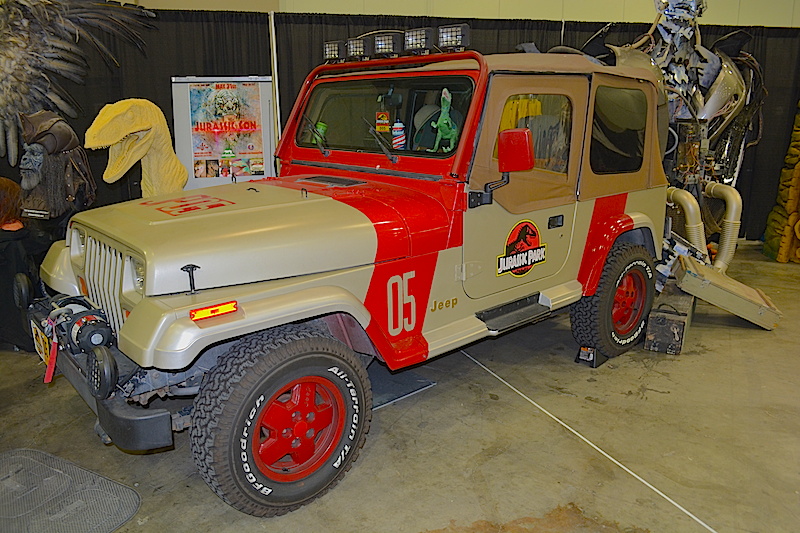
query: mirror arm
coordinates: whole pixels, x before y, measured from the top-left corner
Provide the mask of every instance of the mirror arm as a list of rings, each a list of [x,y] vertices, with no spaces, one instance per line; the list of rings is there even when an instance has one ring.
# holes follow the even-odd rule
[[[509,172],[503,172],[500,180],[486,183],[483,191],[469,191],[468,208],[474,208],[479,206],[493,203],[493,191],[508,184],[510,180]]]

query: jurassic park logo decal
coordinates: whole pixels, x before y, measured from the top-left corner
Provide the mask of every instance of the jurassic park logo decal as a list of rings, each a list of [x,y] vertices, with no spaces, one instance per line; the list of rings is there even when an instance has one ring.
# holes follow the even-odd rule
[[[528,274],[535,265],[545,262],[546,258],[546,244],[541,244],[539,231],[536,225],[527,219],[516,224],[509,233],[505,246],[505,253],[497,257],[497,277],[509,273],[513,276],[520,277]]]

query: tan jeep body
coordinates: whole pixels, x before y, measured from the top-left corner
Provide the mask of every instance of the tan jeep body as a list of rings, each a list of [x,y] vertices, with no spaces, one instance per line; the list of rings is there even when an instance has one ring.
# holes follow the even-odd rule
[[[166,195],[88,210],[72,218],[66,240],[53,246],[42,267],[42,281],[59,293],[84,297],[104,313],[116,337],[109,350],[139,367],[139,373],[190,374],[208,350],[291,324],[316,324],[352,352],[376,357],[394,370],[420,363],[479,339],[547,317],[555,311],[592,298],[598,290],[610,250],[624,244],[658,259],[664,227],[667,182],[662,168],[657,106],[664,101],[657,69],[598,65],[577,54],[512,54],[488,56],[467,52],[321,66],[307,77],[277,150],[280,176]],[[92,397],[79,382],[86,379],[67,355],[59,355],[59,365],[86,399],[113,440],[123,448],[140,449],[170,444],[169,415],[140,423],[124,404],[124,382],[107,398]],[[508,183],[494,187],[502,178],[498,134],[508,129],[528,130],[536,165],[508,173]],[[639,298],[637,321],[624,327],[616,343],[621,350],[641,337],[645,299]],[[262,495],[275,494],[267,480],[292,484],[262,466],[265,479],[241,482]],[[395,148],[386,118],[405,127],[406,146]],[[650,282],[652,263],[640,258],[636,283]],[[352,447],[351,443],[337,452],[341,461]]]

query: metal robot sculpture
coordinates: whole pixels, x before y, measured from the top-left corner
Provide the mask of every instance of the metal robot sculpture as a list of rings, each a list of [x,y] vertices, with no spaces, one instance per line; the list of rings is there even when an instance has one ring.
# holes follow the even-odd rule
[[[707,8],[704,0],[655,0],[658,18],[649,32],[633,46],[648,52],[664,74],[665,84],[670,92],[670,142],[666,159],[674,164],[665,166],[672,178],[686,185],[692,185],[705,179],[735,186],[741,165],[744,149],[757,143],[760,137],[760,111],[766,94],[760,67],[756,59],[741,49],[751,38],[746,32],[738,31],[725,36],[713,43],[710,49],[703,46],[697,20]],[[748,136],[756,116],[758,125],[757,131]],[[689,153],[674,153],[682,149]]]
[[[714,268],[724,273],[734,254],[741,222],[742,200],[735,186],[740,171],[745,149],[758,143],[761,135],[761,109],[766,93],[759,63],[741,48],[751,39],[746,32],[738,31],[722,37],[708,48],[703,46],[697,20],[706,9],[705,0],[654,0],[658,15],[650,31],[632,47],[643,47],[662,70],[669,93],[669,139],[664,159],[664,167],[675,189],[670,191],[670,199],[680,206],[686,219],[684,235],[698,248],[705,249],[707,236],[719,233],[719,243],[714,260]],[[688,191],[697,202],[698,213],[694,204],[682,191]]]
[[[742,206],[741,198],[735,187],[745,149],[757,143],[761,135],[760,111],[766,94],[760,67],[755,58],[741,49],[751,38],[745,31],[738,31],[722,37],[708,48],[703,46],[697,20],[706,9],[706,0],[655,0],[657,16],[649,31],[634,43],[621,47],[606,45],[603,41],[612,24],[607,25],[585,43],[581,51],[603,61],[621,63],[639,57],[632,52],[645,52],[662,73],[668,100],[662,142],[664,150],[664,169],[673,186],[668,193],[669,201],[679,205],[686,219],[681,232],[699,250],[705,251],[707,236],[717,233],[721,236],[713,267],[724,273],[733,256],[739,231]]]

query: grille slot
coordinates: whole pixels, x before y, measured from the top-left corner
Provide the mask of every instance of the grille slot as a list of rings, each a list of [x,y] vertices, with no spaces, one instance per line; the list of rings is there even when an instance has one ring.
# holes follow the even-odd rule
[[[122,310],[119,298],[122,291],[122,280],[124,263],[123,254],[111,246],[98,240],[91,236],[87,236],[85,260],[85,271],[88,290],[90,299],[104,311],[114,332],[118,333],[124,321]]]

